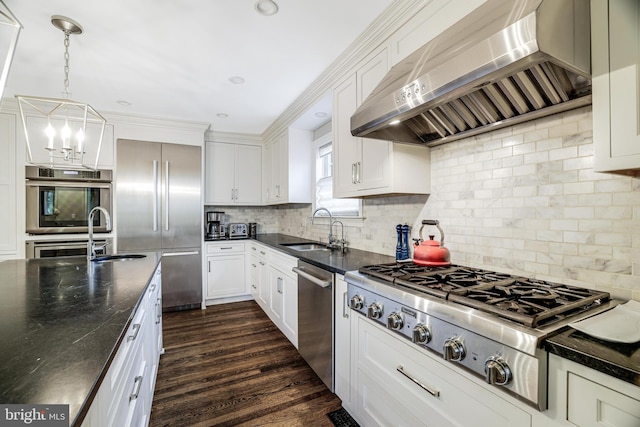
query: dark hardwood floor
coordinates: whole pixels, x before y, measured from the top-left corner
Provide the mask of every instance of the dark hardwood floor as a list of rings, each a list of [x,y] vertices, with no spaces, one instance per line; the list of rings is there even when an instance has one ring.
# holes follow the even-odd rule
[[[161,357],[150,419],[150,426],[329,426],[333,425],[325,414],[341,408],[341,403],[338,397],[331,393],[301,357],[295,348],[277,328],[254,301],[209,306],[206,310],[193,310],[163,314],[163,329],[165,354]]]

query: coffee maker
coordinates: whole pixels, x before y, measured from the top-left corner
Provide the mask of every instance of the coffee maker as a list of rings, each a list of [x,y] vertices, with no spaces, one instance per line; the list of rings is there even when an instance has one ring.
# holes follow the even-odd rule
[[[218,240],[224,238],[225,236],[223,225],[224,212],[216,211],[211,212],[207,212],[206,239]]]

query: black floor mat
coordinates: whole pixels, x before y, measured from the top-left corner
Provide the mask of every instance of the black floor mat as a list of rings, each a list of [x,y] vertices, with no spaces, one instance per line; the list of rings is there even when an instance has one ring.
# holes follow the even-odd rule
[[[327,414],[327,416],[332,422],[336,427],[360,427],[358,423],[354,420],[344,408],[338,410]]]

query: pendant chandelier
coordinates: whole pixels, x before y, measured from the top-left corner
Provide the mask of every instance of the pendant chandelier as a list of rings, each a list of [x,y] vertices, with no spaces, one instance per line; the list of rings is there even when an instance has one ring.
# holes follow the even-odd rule
[[[54,15],[51,19],[52,24],[64,33],[64,98],[48,98],[16,95],[25,134],[27,149],[27,161],[32,164],[48,167],[62,166],[69,168],[78,168],[97,169],[105,129],[106,121],[94,108],[87,104],[71,100],[71,94],[69,88],[69,36],[83,33],[82,27],[76,22],[64,16]],[[48,161],[37,160],[44,158],[33,150],[48,150]]]

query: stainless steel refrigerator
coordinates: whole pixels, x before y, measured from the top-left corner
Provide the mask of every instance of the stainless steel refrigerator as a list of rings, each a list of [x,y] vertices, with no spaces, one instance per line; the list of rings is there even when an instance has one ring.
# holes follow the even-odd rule
[[[163,310],[179,310],[200,307],[202,298],[201,241],[202,236],[201,203],[201,147],[173,144],[118,139],[117,146],[116,177],[115,181],[117,246],[119,252],[158,250],[163,252],[162,265]]]

